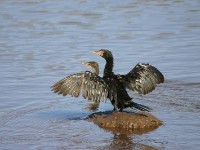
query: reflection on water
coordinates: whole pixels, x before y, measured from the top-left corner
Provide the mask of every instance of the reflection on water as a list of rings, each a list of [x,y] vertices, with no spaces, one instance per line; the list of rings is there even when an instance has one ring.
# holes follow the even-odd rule
[[[97,111],[99,107],[99,103],[92,103],[88,104],[85,108],[92,111],[96,112]]]
[[[200,146],[199,112],[200,108],[199,100],[200,86],[199,76],[200,60],[199,50],[200,46],[200,14],[200,2],[196,0],[191,1],[183,0],[157,0],[149,1],[145,0],[111,1],[106,0],[90,2],[86,0],[68,1],[62,0],[58,1],[26,0],[8,1],[0,0],[0,7],[0,80],[1,84],[0,89],[0,149],[86,149],[112,149],[116,148],[127,149],[195,149]],[[101,75],[105,63],[103,59],[92,54],[91,51],[103,48],[112,50],[115,60],[114,72],[119,73],[127,73],[137,62],[147,62],[159,68],[166,78],[166,83],[159,85],[155,91],[145,96],[132,95],[135,100],[153,108],[152,114],[164,122],[164,126],[146,134],[140,135],[122,135],[105,131],[83,119],[94,111],[106,111],[113,109],[109,102],[100,104],[97,110],[91,110],[85,109],[90,103],[82,98],[63,97],[50,91],[50,86],[60,79],[68,75],[88,69],[82,66],[81,62],[96,60],[100,65]]]
[[[157,150],[157,148],[143,144],[141,144],[136,141],[135,142],[134,144],[134,139],[133,139],[129,136],[126,134],[121,134],[113,133],[113,137],[111,143],[108,145],[102,148],[99,149],[113,150],[120,149],[136,150],[134,149],[150,150]]]

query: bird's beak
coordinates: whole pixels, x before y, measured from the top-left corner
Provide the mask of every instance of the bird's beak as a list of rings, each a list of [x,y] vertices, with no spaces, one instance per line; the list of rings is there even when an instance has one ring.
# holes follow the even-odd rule
[[[89,66],[89,63],[87,62],[82,62],[83,65],[88,66]]]
[[[103,53],[105,52],[101,51],[94,51],[91,53],[96,54],[102,56],[103,56]]]

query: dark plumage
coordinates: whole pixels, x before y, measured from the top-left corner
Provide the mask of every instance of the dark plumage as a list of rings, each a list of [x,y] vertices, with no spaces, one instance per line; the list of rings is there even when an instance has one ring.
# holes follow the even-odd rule
[[[164,77],[160,71],[156,68],[148,64],[142,63],[143,64],[138,64],[128,73],[124,75],[115,75],[113,72],[113,56],[111,52],[111,51],[103,49],[102,49],[98,51],[94,51],[93,53],[99,55],[105,59],[106,61],[106,65],[105,65],[103,78],[110,88],[108,92],[109,92],[108,99],[109,97],[114,107],[114,110],[120,109],[121,111],[125,108],[132,107],[142,110],[146,110],[146,111],[150,110],[150,108],[146,106],[140,104],[134,103],[136,102],[131,101],[131,96],[130,98],[126,90],[126,88],[130,89],[132,91],[136,92],[140,94],[146,94],[150,92],[155,89],[156,84],[163,83],[164,81]]]

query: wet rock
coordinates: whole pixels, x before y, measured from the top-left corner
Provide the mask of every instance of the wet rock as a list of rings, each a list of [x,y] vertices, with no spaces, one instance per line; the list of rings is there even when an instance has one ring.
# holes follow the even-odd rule
[[[99,113],[94,113],[87,118],[86,119],[86,120],[91,121],[98,125],[98,126],[107,130],[121,133],[136,134],[142,134],[153,130],[157,128],[161,125],[162,125],[162,121],[161,121],[152,115],[148,113],[144,112],[135,113],[133,112],[97,112]]]

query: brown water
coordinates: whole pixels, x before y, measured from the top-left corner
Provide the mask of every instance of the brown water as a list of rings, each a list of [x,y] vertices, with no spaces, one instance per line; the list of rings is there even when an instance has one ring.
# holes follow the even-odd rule
[[[200,102],[199,98],[200,86],[200,0],[191,1],[183,0],[129,0],[125,1],[117,0],[89,1],[85,0],[69,1],[62,0],[58,1],[51,0],[47,1],[39,0],[0,0],[0,66],[1,70],[0,77],[0,149],[74,149],[180,149],[200,149]],[[161,70],[166,78],[166,82],[158,86],[156,90],[146,96],[133,95],[135,101],[149,106],[153,108],[152,114],[164,122],[163,126],[151,132],[140,135],[124,135],[103,130],[92,123],[82,120],[93,112],[85,108],[90,103],[80,97],[76,99],[71,97],[63,97],[50,91],[50,86],[57,81],[68,75],[86,70],[87,68],[82,66],[81,62],[95,60],[100,63],[101,71],[105,63],[103,59],[91,53],[92,50],[96,50],[101,48],[110,49],[115,57],[115,65],[114,72],[119,73],[126,73],[139,62],[148,62]],[[105,111],[113,109],[109,101],[106,103],[102,103],[98,111]]]

